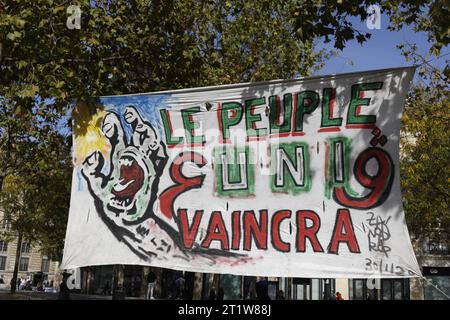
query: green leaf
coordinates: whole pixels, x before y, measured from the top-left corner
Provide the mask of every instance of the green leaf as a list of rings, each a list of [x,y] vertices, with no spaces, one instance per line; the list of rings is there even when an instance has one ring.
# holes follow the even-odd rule
[[[56,14],[67,9],[66,8],[65,6],[57,6],[53,8],[52,13],[55,14]]]
[[[20,62],[19,60],[17,64],[20,71],[21,68],[22,69],[28,65],[28,62],[24,61],[25,60],[20,60]]]
[[[14,19],[14,23],[16,27],[21,28],[23,28],[26,22],[26,21],[22,19],[17,17],[18,18]]]
[[[22,33],[17,31],[13,31],[15,32],[11,32],[7,34],[7,38],[13,41],[18,38],[20,38],[22,35]]]
[[[34,98],[37,92],[39,91],[39,87],[35,85],[27,85],[26,87],[19,92],[19,94],[21,97],[25,97]]]
[[[60,88],[64,86],[65,82],[63,81],[57,81],[55,84],[55,88],[59,89]]]

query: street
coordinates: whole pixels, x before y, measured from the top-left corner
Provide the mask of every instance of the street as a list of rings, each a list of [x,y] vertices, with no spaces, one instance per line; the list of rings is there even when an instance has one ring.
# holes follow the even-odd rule
[[[58,300],[58,293],[47,293],[31,291],[18,291],[13,295],[8,291],[4,290],[0,290],[0,300]],[[94,295],[71,293],[70,296],[70,300],[112,300],[112,296]],[[127,297],[126,296],[125,300],[143,300],[143,298]]]

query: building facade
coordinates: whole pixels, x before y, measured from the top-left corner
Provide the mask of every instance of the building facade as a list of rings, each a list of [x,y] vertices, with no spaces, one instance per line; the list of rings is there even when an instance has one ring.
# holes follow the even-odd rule
[[[413,299],[438,300],[444,300],[449,299],[450,293],[450,231],[445,230],[441,230],[431,234],[416,245],[416,255],[420,265],[422,268],[422,273],[425,278],[420,281],[421,282],[416,281],[414,289],[411,293]]]
[[[25,281],[30,280],[32,286],[36,286],[39,281],[47,281],[49,285],[52,283],[57,286],[57,280],[59,276],[59,262],[53,261],[48,257],[40,252],[39,247],[26,242],[21,242],[20,249],[18,276],[21,280]],[[13,276],[18,242],[18,238],[11,235],[11,224],[7,217],[0,210],[0,284],[9,285]]]
[[[444,233],[441,238],[426,239],[414,245],[417,258],[425,279],[414,278],[382,279],[326,279],[294,278],[264,278],[266,293],[271,300],[279,299],[300,300],[328,300],[335,296],[336,292],[340,292],[345,300],[424,300],[450,299],[450,253],[448,249],[448,235]],[[222,293],[224,299],[257,299],[257,288],[259,279],[255,277],[184,272],[185,284],[185,298],[207,300]],[[123,290],[126,296],[135,297],[144,297],[146,292],[146,274],[150,269],[157,275],[156,294],[157,298],[168,299],[173,298],[176,292],[175,281],[180,273],[169,269],[140,267],[141,266],[124,266],[123,279]],[[113,266],[96,266],[81,269],[81,291],[85,293],[98,294],[112,294],[104,288],[110,288],[113,282]]]

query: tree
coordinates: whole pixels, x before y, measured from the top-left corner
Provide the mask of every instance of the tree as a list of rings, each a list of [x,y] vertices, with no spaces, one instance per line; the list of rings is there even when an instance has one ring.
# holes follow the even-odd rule
[[[415,32],[426,32],[428,35],[428,40],[431,45],[431,51],[434,55],[438,56],[442,48],[447,46],[450,42],[450,24],[448,18],[450,14],[450,7],[447,0],[408,0],[406,1],[397,0],[393,1],[384,1],[383,6],[390,17],[391,24],[390,27],[391,30],[399,30],[405,25],[412,25]]]
[[[297,34],[300,38],[311,37],[323,38],[326,43],[334,40],[334,46],[338,49],[342,49],[348,41],[355,39],[362,44],[370,38],[370,32],[363,34],[353,26],[348,17],[360,18],[363,22],[367,17],[370,5],[378,5],[388,17],[390,31],[399,30],[406,25],[412,26],[415,32],[427,32],[432,59],[428,59],[418,54],[416,44],[407,42],[398,45],[406,59],[419,66],[416,79],[419,83],[414,84],[406,104],[403,120],[401,145],[402,151],[401,176],[406,216],[409,228],[416,237],[420,237],[431,234],[437,229],[449,230],[449,164],[449,124],[450,116],[449,99],[450,67],[447,59],[439,69],[430,62],[440,58],[441,49],[449,45],[450,39],[449,17],[450,9],[446,0],[403,0],[375,1],[371,0],[361,1],[322,1],[307,0],[299,2],[293,14]]]
[[[206,1],[75,1],[70,4],[79,5],[82,13],[80,30],[70,30],[66,25],[67,18],[66,7],[51,1],[17,1],[0,2],[0,42],[2,46],[0,61],[0,103],[3,109],[3,119],[1,123],[2,145],[2,162],[0,175],[5,177],[27,165],[21,156],[21,150],[12,150],[22,145],[17,141],[27,133],[27,140],[35,140],[37,132],[30,121],[49,121],[53,123],[72,106],[73,99],[82,100],[90,96],[127,93],[268,79],[293,77],[298,74],[307,75],[314,66],[321,61],[322,53],[313,53],[313,40],[296,41],[288,18],[294,3],[261,1],[252,5],[236,1],[224,2]]]
[[[67,106],[73,98],[82,99],[91,96],[119,94],[277,78],[289,78],[298,74],[307,75],[315,64],[320,61],[321,54],[313,52],[313,38],[299,41],[295,37],[292,24],[288,21],[295,1],[263,1],[252,3],[237,1],[117,1],[72,1],[81,8],[81,29],[68,30],[66,7],[47,0],[29,2],[18,0],[8,2],[0,15],[0,41],[3,45],[0,80],[4,86],[2,92],[9,91],[16,97],[27,96],[53,99],[51,103],[61,108]]]
[[[24,0],[0,2],[0,41],[2,48],[0,63],[2,92],[10,92],[11,96],[49,99],[59,110],[66,107],[75,99],[83,99],[89,96],[108,95],[272,79],[308,75],[314,66],[319,67],[324,52],[314,52],[314,40],[334,41],[335,48],[342,49],[348,41],[355,39],[362,43],[370,38],[370,32],[364,33],[356,29],[349,20],[350,16],[366,20],[370,5],[377,5],[391,18],[391,30],[402,28],[406,24],[413,25],[417,31],[427,31],[436,53],[449,42],[448,17],[449,9],[444,0],[375,0],[353,1],[331,0],[274,1],[264,0],[252,2],[235,0],[221,1],[204,0],[164,1],[135,0],[131,1],[72,1],[70,5],[78,5],[81,10],[80,29],[70,29],[65,25],[68,18],[67,7],[50,0],[24,1]]]
[[[325,42],[334,41],[334,46],[338,49],[343,49],[347,41],[355,39],[362,44],[370,38],[371,32],[364,33],[354,27],[349,17],[359,18],[363,22],[372,13],[371,6],[376,5],[389,19],[390,23],[388,27],[391,30],[398,30],[407,25],[412,25],[415,31],[422,31],[427,32],[433,50],[437,55],[443,47],[450,43],[450,33],[448,17],[450,12],[450,8],[447,0],[373,0],[353,1],[331,0],[326,1],[318,0],[304,0],[297,2],[297,6],[292,13],[292,18],[295,22],[295,31],[300,39],[315,38],[324,38]]]
[[[411,60],[418,68],[414,84],[409,94],[405,107],[403,119],[401,142],[401,179],[406,217],[409,228],[414,238],[419,242],[426,239],[450,242],[448,230],[450,229],[450,193],[448,192],[450,184],[450,160],[448,156],[450,152],[450,133],[448,129],[450,122],[450,70],[448,58],[444,59],[448,54],[440,55],[442,48],[448,46],[450,37],[450,31],[448,19],[450,7],[446,1],[407,1],[409,6],[401,5],[401,1],[392,1],[392,8],[397,10],[391,17],[392,24],[390,29],[395,30],[401,28],[405,24],[413,24],[414,30],[427,32],[430,46],[429,54],[432,58],[427,58],[418,53],[417,45],[408,41],[397,46],[407,60]],[[440,64],[434,63],[439,60]]]
[[[391,19],[391,28],[396,29],[408,24],[428,33],[435,54],[448,43],[448,7],[443,0],[426,1],[412,0],[366,0],[357,2],[337,0],[324,1],[312,0],[237,1],[191,0],[180,1],[116,0],[102,1],[72,0],[69,5],[78,5],[81,10],[81,29],[69,29],[65,24],[69,17],[66,5],[52,0],[0,0],[0,105],[2,112],[0,120],[0,180],[4,180],[5,206],[12,212],[21,208],[41,227],[24,228],[24,233],[47,245],[49,250],[60,251],[67,211],[70,178],[69,145],[57,123],[75,101],[94,96],[121,94],[292,77],[309,75],[312,70],[319,67],[326,56],[324,51],[315,52],[314,44],[315,40],[334,41],[335,48],[342,49],[348,41],[355,39],[361,43],[370,39],[370,33],[359,32],[347,18],[352,17],[367,18],[369,5],[378,4]],[[13,190],[23,190],[20,197]]]
[[[312,39],[297,41],[289,18],[295,2],[275,2],[263,1],[252,4],[239,1],[72,1],[70,5],[79,5],[82,13],[80,30],[67,28],[67,7],[48,0],[27,1],[16,0],[5,3],[0,0],[0,41],[1,45],[0,68],[0,174],[4,179],[0,203],[13,221],[13,230],[22,238],[38,243],[57,257],[61,254],[68,208],[70,176],[70,146],[58,125],[61,118],[72,106],[74,99],[81,100],[94,96],[159,90],[308,75],[311,69],[321,62],[322,52],[314,53]],[[17,262],[14,279],[17,275]]]
[[[450,184],[450,133],[448,129],[450,124],[450,95],[448,89],[448,85],[441,82],[436,77],[427,85],[423,83],[415,86],[411,92],[406,104],[403,119],[401,146],[401,178],[407,222],[410,230],[417,240],[422,240],[427,236],[441,236],[440,231],[450,231],[450,194],[449,190]],[[449,241],[450,239],[430,239]]]
[[[69,141],[65,135],[58,131],[57,124],[60,119],[56,112],[52,113],[50,109],[46,110],[45,118],[41,113],[44,109],[34,108],[30,111],[22,112],[15,102],[9,101],[4,96],[0,101],[0,145],[1,149],[0,158],[0,166],[5,176],[0,194],[0,206],[11,225],[11,229],[1,236],[5,238],[18,238],[15,265],[12,284],[16,283],[21,246],[24,241],[39,245],[42,251],[55,260],[61,256],[70,194],[70,146]],[[10,289],[15,292],[15,284]]]

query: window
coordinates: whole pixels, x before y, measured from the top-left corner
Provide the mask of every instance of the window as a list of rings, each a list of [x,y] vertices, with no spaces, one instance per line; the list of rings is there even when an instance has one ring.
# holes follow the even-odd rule
[[[409,279],[382,279],[381,284],[381,300],[409,300],[410,295],[409,286],[410,286]]]
[[[227,274],[224,274],[219,276],[219,288],[222,288],[224,293],[224,297],[223,299],[227,300],[231,299],[234,300],[241,299],[241,285],[242,277],[240,276],[231,275]],[[218,294],[218,291],[215,293]]]
[[[47,273],[49,272],[50,259],[46,256],[45,255],[42,259],[41,267],[41,271]]]
[[[381,289],[382,295],[382,300],[389,300],[391,297],[391,293],[392,289],[391,286],[391,282],[388,280],[382,280],[382,291]]]
[[[367,286],[367,279],[350,279],[349,282],[349,299],[354,300],[378,300],[378,290],[376,289],[369,289]]]
[[[335,279],[321,279],[299,278],[293,278],[293,296],[294,300],[328,300],[334,295],[335,287]]]
[[[0,252],[7,252],[8,248],[8,242],[1,240],[0,241]]]
[[[268,295],[272,301],[277,299],[277,294],[279,290],[279,279],[275,277],[271,278],[268,278]]]
[[[365,284],[363,279],[355,279],[354,282],[354,299],[357,300],[363,300],[364,298],[364,290]]]
[[[450,295],[450,267],[423,267],[423,274],[427,280],[424,284],[424,296],[425,300],[447,300]]]
[[[6,256],[0,256],[0,270],[6,270]]]
[[[450,255],[450,233],[442,230],[438,230],[434,232],[430,232],[426,239],[423,242],[423,248],[425,253],[433,255]]]
[[[3,216],[5,217],[1,220],[1,224],[0,225],[2,229],[6,230],[10,230],[11,228],[11,221],[8,216]]]
[[[409,279],[381,279],[381,282],[379,282],[379,288],[375,288],[371,289],[368,286],[368,279],[350,279],[349,282],[349,295],[350,299],[355,300],[409,300],[410,295],[409,286]]]
[[[22,243],[21,248],[21,254],[23,255],[27,255],[29,254],[31,249],[31,245],[28,243]]]
[[[29,259],[28,257],[21,257],[19,261],[19,271],[28,271]]]

